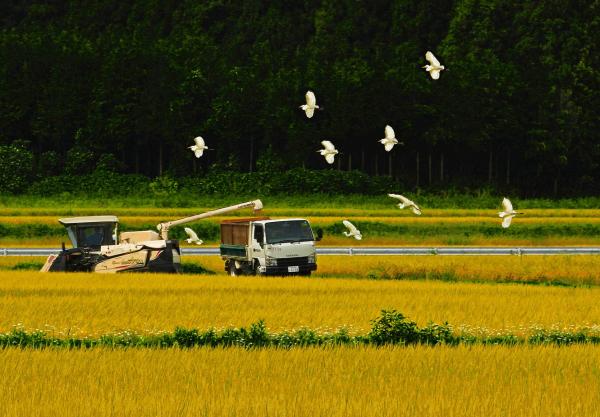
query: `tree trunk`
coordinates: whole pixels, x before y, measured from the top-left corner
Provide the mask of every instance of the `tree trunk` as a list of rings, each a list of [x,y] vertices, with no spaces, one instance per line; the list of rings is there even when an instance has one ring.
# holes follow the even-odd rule
[[[492,177],[493,159],[493,152],[491,149],[489,153],[488,173],[488,183],[491,183],[492,181]]]
[[[249,172],[252,173],[253,171],[253,160],[254,144],[254,140],[252,137],[250,140],[249,165]]]
[[[159,162],[158,166],[159,170],[159,176],[162,176],[163,172],[163,147],[162,140],[159,145]]]
[[[420,163],[419,152],[417,152],[416,155],[416,186],[419,187],[420,183]]]
[[[135,146],[135,157],[134,161],[135,169],[135,173],[138,174],[140,173],[140,164],[139,153],[140,155],[139,148],[139,141],[140,140],[136,139]]]
[[[443,182],[444,180],[444,155],[442,152],[440,155],[440,182]]]
[[[431,153],[428,153],[428,183],[431,187],[432,181],[432,160]]]
[[[506,185],[509,185],[510,183],[510,150],[508,150],[507,153],[506,173]]]
[[[361,171],[365,172],[365,154],[364,149],[365,148],[361,149]]]

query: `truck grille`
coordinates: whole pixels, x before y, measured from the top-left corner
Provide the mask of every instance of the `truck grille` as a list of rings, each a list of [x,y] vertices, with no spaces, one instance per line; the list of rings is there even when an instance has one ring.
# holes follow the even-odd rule
[[[295,257],[291,258],[278,258],[277,261],[277,265],[280,266],[296,266],[307,265],[308,263],[308,258],[306,257]]]

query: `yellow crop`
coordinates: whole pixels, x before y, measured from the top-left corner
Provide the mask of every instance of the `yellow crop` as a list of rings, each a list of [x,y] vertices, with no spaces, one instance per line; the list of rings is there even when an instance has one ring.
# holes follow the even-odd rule
[[[383,281],[358,279],[272,278],[153,274],[106,275],[86,273],[51,273],[0,271],[0,330],[6,331],[19,323],[26,329],[39,329],[59,335],[70,333],[95,335],[124,330],[148,333],[173,329],[177,326],[205,328],[213,327],[246,326],[263,318],[270,330],[296,329],[304,326],[323,331],[346,327],[352,332],[367,332],[370,328],[370,321],[378,316],[381,309],[396,309],[424,326],[429,320],[439,323],[447,321],[459,331],[461,326],[474,331],[489,332],[500,331],[527,334],[539,327],[591,326],[600,324],[600,288],[572,288],[514,285],[500,285],[422,281]]]
[[[516,416],[597,416],[600,397],[600,347],[587,345],[567,347],[472,347],[348,348],[275,350],[212,349],[124,350],[97,349],[87,350],[46,349],[38,351],[14,349],[0,350],[0,373],[4,376],[0,391],[0,402],[4,417],[29,416],[155,416],[342,416],[389,417],[408,416]]]

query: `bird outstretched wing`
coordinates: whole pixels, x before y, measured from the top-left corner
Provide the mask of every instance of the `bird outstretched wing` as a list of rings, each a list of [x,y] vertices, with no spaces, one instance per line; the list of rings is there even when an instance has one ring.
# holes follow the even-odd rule
[[[440,75],[440,71],[438,70],[433,70],[429,72],[429,73],[432,79],[436,80],[439,79]]]
[[[203,149],[201,148],[196,148],[194,151],[195,156],[198,158],[200,158],[203,154]]]
[[[343,220],[343,223],[345,227],[350,231],[348,232],[354,233],[358,232],[357,228],[350,222],[347,220]]]
[[[329,141],[327,140],[325,140],[321,142],[322,146],[327,150],[331,151],[335,150],[335,148],[333,144]]]
[[[391,138],[395,138],[395,133],[392,127],[388,125],[386,125],[385,130],[385,137],[391,139]]]
[[[385,146],[384,145],[386,151],[388,151],[388,152],[392,150],[395,144],[393,143],[386,143]]]
[[[515,216],[513,215],[508,215],[510,216],[505,216],[502,221],[502,226],[503,228],[507,228],[510,226],[512,219]]]
[[[307,107],[305,111],[305,113],[308,118],[312,118],[314,114],[314,108],[310,107]]]
[[[187,227],[184,230],[191,240],[199,240],[198,236],[197,235],[191,228]]]
[[[329,154],[325,155],[326,162],[327,161],[329,164],[333,164],[334,162],[334,154]]]
[[[440,66],[441,64],[433,54],[431,51],[427,51],[425,55],[426,60],[433,66]]]
[[[316,104],[316,99],[315,95],[311,90],[307,91],[305,96],[306,98],[306,102],[309,107],[314,107]]]
[[[389,197],[395,198],[401,201],[403,204],[408,205],[414,204],[412,201],[401,195],[393,194],[388,194]]]
[[[512,204],[509,199],[505,198],[502,201],[503,210],[508,213],[513,211],[513,207]],[[510,220],[509,223],[510,225]]]
[[[199,148],[203,148],[205,147],[205,143],[204,139],[200,136],[197,137],[193,139],[195,140],[196,146],[201,147]]]

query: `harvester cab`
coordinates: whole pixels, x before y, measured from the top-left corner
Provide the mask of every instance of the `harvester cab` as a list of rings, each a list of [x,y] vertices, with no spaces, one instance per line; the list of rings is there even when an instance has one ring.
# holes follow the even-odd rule
[[[80,217],[59,219],[59,223],[66,227],[68,236],[74,248],[80,247],[91,248],[99,248],[104,245],[117,245],[117,236],[118,218],[115,216],[89,216],[87,217]]]
[[[118,235],[118,218],[114,216],[95,216],[64,218],[58,220],[66,229],[73,248],[66,250],[64,243],[61,251],[55,255],[50,255],[41,270],[42,272],[63,271],[98,272],[112,273],[125,271],[134,272],[168,272],[175,273],[181,270],[179,241],[168,237],[169,227],[178,225],[244,208],[251,207],[256,211],[263,207],[259,199],[244,203],[207,212],[157,225],[158,232],[150,230],[122,232]]]

